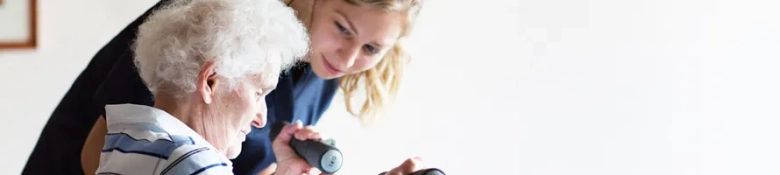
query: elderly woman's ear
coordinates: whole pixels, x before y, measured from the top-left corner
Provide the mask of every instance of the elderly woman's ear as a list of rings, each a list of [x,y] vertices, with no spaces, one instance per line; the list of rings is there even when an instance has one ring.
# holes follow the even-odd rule
[[[200,72],[199,71],[197,91],[199,91],[202,98],[206,104],[210,104],[212,101],[216,91],[215,89],[220,88],[217,83],[219,80],[215,70],[216,66],[215,61],[207,61],[204,65]]]

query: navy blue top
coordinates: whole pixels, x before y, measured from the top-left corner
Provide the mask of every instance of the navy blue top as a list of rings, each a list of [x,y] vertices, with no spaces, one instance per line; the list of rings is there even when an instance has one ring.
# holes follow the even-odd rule
[[[80,160],[81,148],[98,116],[105,113],[104,105],[129,103],[152,106],[153,98],[136,71],[133,62],[131,46],[139,26],[152,10],[160,7],[164,1],[160,1],[128,26],[94,56],[85,70],[81,73],[53,113],[45,126],[35,147],[22,173],[23,175],[52,174],[64,174],[83,175]],[[305,64],[292,69],[289,74],[282,74],[276,89],[266,97],[268,108],[267,119],[269,127],[253,128],[243,145],[241,154],[233,162],[235,175],[256,175],[275,161],[271,147],[270,125],[276,122],[301,120],[305,125],[314,125],[328,107],[338,87],[338,79],[326,80],[321,79],[312,72],[309,64]]]

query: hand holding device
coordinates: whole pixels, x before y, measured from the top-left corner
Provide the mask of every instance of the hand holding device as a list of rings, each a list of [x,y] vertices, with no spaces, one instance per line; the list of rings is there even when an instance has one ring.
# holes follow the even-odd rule
[[[443,171],[437,168],[426,168],[422,164],[422,159],[419,157],[407,158],[403,163],[396,167],[388,171],[378,174],[381,175],[397,175],[401,174],[406,175],[446,175]]]
[[[424,169],[416,171],[409,175],[446,175],[442,170],[435,168],[427,168],[429,169]],[[382,172],[384,173],[380,173],[379,175],[384,175],[388,172]]]
[[[339,170],[343,163],[343,156],[339,149],[335,147],[335,141],[331,139],[327,140],[299,140],[294,137],[290,139],[289,145],[298,156],[306,161],[309,165],[318,169],[322,172],[328,174],[333,174]],[[280,122],[273,125],[272,130],[272,138],[279,134],[283,127],[290,123],[284,122]]]

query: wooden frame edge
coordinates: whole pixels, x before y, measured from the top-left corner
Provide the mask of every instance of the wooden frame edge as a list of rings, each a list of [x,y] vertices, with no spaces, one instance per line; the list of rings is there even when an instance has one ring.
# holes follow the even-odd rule
[[[29,30],[30,36],[27,41],[21,42],[0,42],[0,49],[19,49],[36,48],[38,43],[37,42],[38,35],[37,24],[38,20],[37,19],[37,0],[29,0],[29,15],[30,19],[28,19],[29,23]]]

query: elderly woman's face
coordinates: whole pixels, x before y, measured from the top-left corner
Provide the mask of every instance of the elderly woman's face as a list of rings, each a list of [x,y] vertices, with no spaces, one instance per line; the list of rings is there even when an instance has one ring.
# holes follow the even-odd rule
[[[199,131],[204,134],[205,139],[213,144],[217,149],[221,149],[230,159],[237,157],[241,150],[241,146],[252,126],[257,127],[263,127],[266,123],[266,113],[267,109],[265,101],[265,96],[275,88],[278,82],[279,74],[278,65],[269,64],[269,67],[264,71],[263,75],[258,75],[250,76],[249,80],[239,84],[231,91],[218,90],[219,85],[215,85],[212,104],[207,105],[207,109],[201,109],[205,115],[204,118],[208,118],[211,120],[204,120],[204,131]]]

